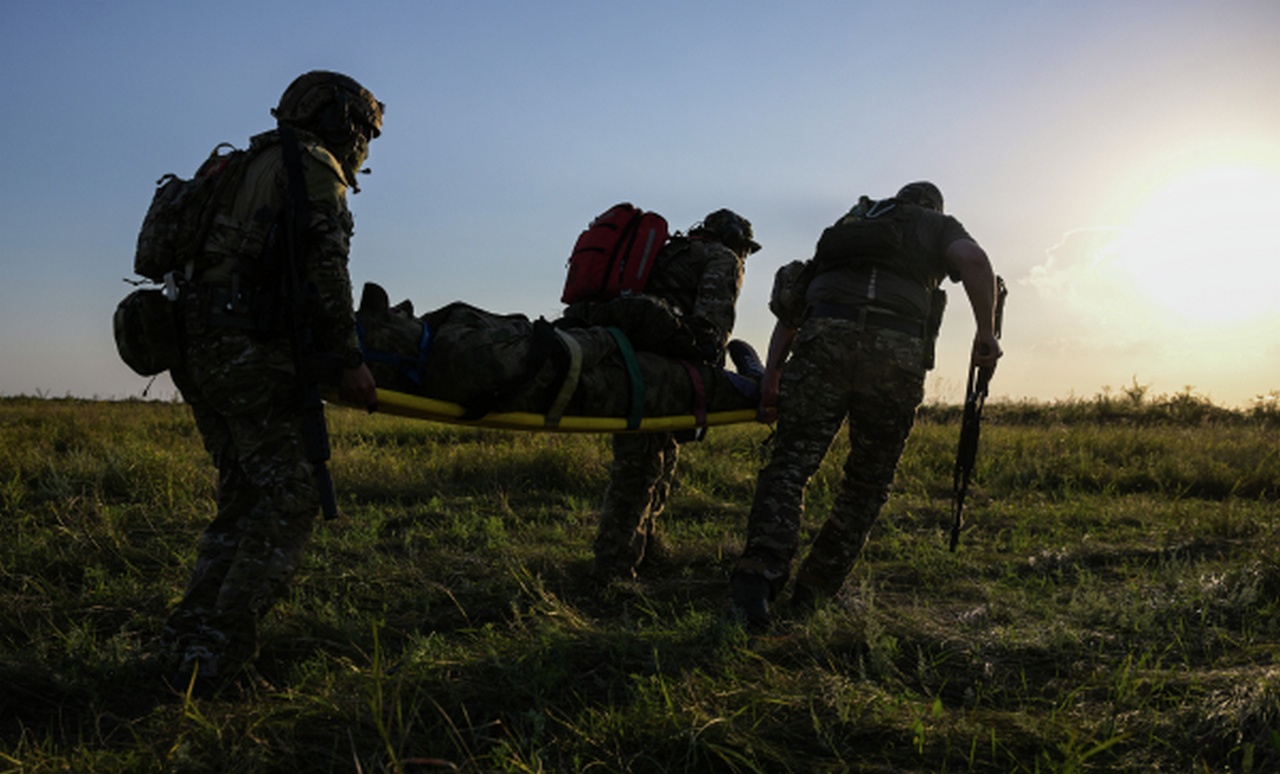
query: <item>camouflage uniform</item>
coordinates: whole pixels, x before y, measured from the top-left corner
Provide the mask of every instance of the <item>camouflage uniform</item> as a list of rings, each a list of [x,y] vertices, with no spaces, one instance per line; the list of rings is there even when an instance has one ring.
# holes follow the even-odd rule
[[[688,335],[683,345],[659,354],[698,359],[704,363],[721,364],[735,320],[735,307],[743,277],[745,256],[760,247],[751,240],[750,224],[734,215],[747,229],[742,241],[726,240],[728,244],[699,237],[699,229],[690,230],[692,239],[676,238],[661,253],[645,292],[667,303],[682,323]],[[631,577],[655,543],[656,523],[665,506],[676,476],[680,442],[673,433],[619,434],[612,438],[613,459],[610,469],[610,481],[603,498],[594,546],[594,573],[601,577]],[[714,233],[715,217],[726,211],[711,214],[704,223]],[[598,312],[593,322],[602,320]]]
[[[775,595],[789,575],[791,561],[797,551],[805,489],[847,416],[849,420],[850,447],[840,491],[800,573],[799,581],[833,595],[848,573],[888,495],[894,472],[924,392],[924,343],[921,337],[841,319],[811,319],[799,330],[792,354],[783,372],[777,429],[772,456],[758,476],[755,499],[749,518],[747,546],[736,570],[764,575],[774,586]]]
[[[205,446],[219,472],[216,515],[203,534],[188,587],[166,623],[164,637],[181,663],[178,679],[187,679],[197,666],[201,677],[211,680],[227,676],[255,654],[257,623],[270,606],[282,597],[298,567],[321,501],[312,466],[306,459],[300,433],[300,391],[289,334],[281,322],[263,323],[262,309],[280,306],[261,270],[269,231],[284,206],[288,187],[279,138],[275,131],[252,138],[253,157],[231,206],[217,214],[200,260],[188,269],[183,303],[186,328],[183,363],[171,373],[191,409]],[[298,258],[304,282],[316,289],[311,325],[318,351],[358,354],[347,262],[353,222],[345,200],[351,172],[315,135],[296,127],[310,216]],[[236,304],[220,305],[233,296]]]
[[[458,404],[478,415],[481,411],[547,413],[558,407],[560,416],[629,417],[632,411],[632,375],[615,337],[602,327],[559,327],[518,314],[496,315],[458,301],[415,318],[409,301],[390,307],[385,291],[375,283],[366,283],[357,314],[366,359],[381,387]],[[633,353],[642,387],[640,407],[645,418],[695,414],[700,406],[710,413],[755,408],[758,404],[758,374],[748,361],[746,375],[640,350]],[[570,341],[577,352],[576,369],[571,364]],[[690,375],[690,367],[698,373],[699,394]]]
[[[969,236],[957,220],[934,210],[898,203],[910,217],[905,222],[905,252],[891,273],[882,265],[868,282],[866,265],[848,265],[816,275],[801,297],[809,312],[798,320],[778,319],[781,327],[795,330],[790,356],[782,371],[778,402],[777,433],[771,457],[759,475],[748,523],[747,543],[734,571],[735,605],[749,607],[753,592],[774,600],[787,581],[798,546],[805,489],[847,417],[851,445],[838,495],[797,574],[795,599],[835,595],[852,567],[890,491],[892,480],[921,400],[931,345],[924,336],[928,302],[920,303],[950,273],[944,255],[949,243]],[[864,198],[859,207],[875,204]],[[862,214],[857,207],[848,217]]]

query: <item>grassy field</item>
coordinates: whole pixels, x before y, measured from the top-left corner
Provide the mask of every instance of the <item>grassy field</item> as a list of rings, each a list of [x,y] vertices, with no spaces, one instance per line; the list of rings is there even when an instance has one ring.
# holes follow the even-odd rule
[[[727,572],[739,548],[766,427],[725,427],[684,448],[680,483],[665,519],[666,552],[634,582],[598,587],[587,579],[595,505],[607,479],[607,438],[468,430],[336,409],[329,411],[342,519],[321,525],[291,597],[266,620],[254,681],[209,700],[190,700],[166,687],[149,656],[158,627],[186,580],[198,535],[212,512],[215,478],[184,405],[12,398],[0,400],[0,772],[675,772],[1275,772],[1280,770],[1280,418],[1275,394],[1250,410],[1227,411],[1189,394],[1156,398],[1135,387],[1089,399],[1051,404],[989,404],[965,534],[956,554],[946,548],[958,411],[941,405],[923,409],[883,517],[841,597],[803,621],[785,617],[771,636],[751,640],[726,620]],[[810,486],[809,514],[820,518],[835,493],[837,452]]]

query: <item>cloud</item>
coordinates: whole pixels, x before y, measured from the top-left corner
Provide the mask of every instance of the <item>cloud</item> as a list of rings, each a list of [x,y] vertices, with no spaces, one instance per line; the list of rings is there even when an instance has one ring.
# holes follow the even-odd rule
[[[1067,231],[1058,242],[1045,251],[1045,261],[1033,267],[1027,277],[1017,281],[1034,296],[1035,326],[1046,346],[1068,352],[1108,350],[1130,352],[1148,346],[1160,327],[1149,300],[1131,274],[1120,269],[1116,260],[1118,247],[1127,234],[1125,228],[1110,226],[1084,226]]]

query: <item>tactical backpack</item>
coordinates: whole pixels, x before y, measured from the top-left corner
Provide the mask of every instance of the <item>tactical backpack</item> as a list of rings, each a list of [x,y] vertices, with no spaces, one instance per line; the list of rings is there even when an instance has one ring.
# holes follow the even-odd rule
[[[794,260],[776,269],[768,307],[781,324],[789,328],[798,328],[804,320],[807,310],[806,292],[814,274],[814,262],[809,261]]]
[[[770,310],[784,326],[797,328],[808,314],[807,293],[809,285],[818,274],[838,268],[867,269],[873,277],[876,270],[887,270],[892,273],[901,273],[906,249],[906,225],[910,215],[897,199],[877,201],[863,195],[851,211],[824,231],[820,238],[813,258],[808,261],[792,261],[776,270],[769,305]],[[947,294],[940,286],[929,290],[922,289],[921,307],[924,312],[924,368],[932,369],[935,362],[934,350],[947,301]]]
[[[250,153],[222,142],[213,150],[191,179],[183,179],[174,174],[166,174],[160,179],[140,229],[134,259],[134,272],[156,282],[166,282],[166,289],[140,288],[127,295],[118,305],[113,315],[113,330],[118,352],[122,360],[140,376],[154,376],[177,365],[181,359],[180,323],[174,301],[177,294],[172,280],[166,281],[167,273],[180,271],[199,255],[219,206],[233,197],[244,174]]]
[[[226,142],[217,146],[191,179],[183,179],[171,173],[160,178],[138,236],[134,262],[134,272],[154,281],[161,281],[166,273],[184,268],[187,263],[199,255],[220,202],[233,196],[248,164],[249,151],[238,149]]]
[[[819,240],[815,253],[816,270],[820,273],[834,268],[878,265],[901,270],[897,260],[905,248],[904,209],[893,199],[874,201],[863,195],[856,206],[835,224],[825,229]]]
[[[621,296],[643,293],[659,251],[669,239],[668,223],[660,214],[643,211],[629,203],[619,203],[594,219],[579,237],[567,262],[567,276],[561,300],[567,304],[583,301],[605,301]]]

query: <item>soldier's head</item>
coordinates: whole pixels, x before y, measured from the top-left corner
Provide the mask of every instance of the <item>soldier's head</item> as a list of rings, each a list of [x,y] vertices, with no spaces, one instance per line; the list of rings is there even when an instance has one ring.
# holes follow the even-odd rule
[[[368,143],[381,134],[384,105],[375,99],[372,93],[350,77],[336,72],[316,70],[300,75],[284,91],[277,107],[270,111],[280,125],[301,129],[316,135],[325,146],[342,164],[352,189],[358,191],[354,177],[368,157]]]
[[[900,189],[895,198],[924,208],[942,212],[944,208],[944,203],[942,194],[936,185],[927,181],[918,181],[907,184]]]
[[[753,228],[748,220],[728,209],[720,209],[706,216],[701,223],[690,229],[690,234],[713,239],[725,245],[735,252],[744,257],[761,249],[760,245],[754,241]]]

